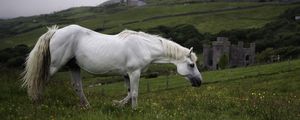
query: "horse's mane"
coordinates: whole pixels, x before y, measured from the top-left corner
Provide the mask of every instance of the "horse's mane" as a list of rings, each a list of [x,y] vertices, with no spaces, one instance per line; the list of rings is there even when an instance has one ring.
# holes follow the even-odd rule
[[[189,49],[185,48],[180,45],[179,44],[167,39],[162,37],[158,35],[154,35],[139,31],[139,32],[134,31],[130,30],[124,30],[118,34],[119,37],[124,39],[125,38],[131,35],[136,35],[141,36],[148,40],[160,40],[164,49],[164,52],[166,56],[172,59],[179,60],[183,58],[187,55],[189,54]],[[197,57],[194,52],[191,56],[192,61],[197,61]]]

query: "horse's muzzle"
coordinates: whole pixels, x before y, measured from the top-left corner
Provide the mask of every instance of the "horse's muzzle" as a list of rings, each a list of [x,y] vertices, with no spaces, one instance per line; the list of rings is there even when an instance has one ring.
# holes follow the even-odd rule
[[[194,76],[187,76],[187,77],[190,81],[193,87],[200,87],[202,83],[202,79],[201,81],[200,77]]]

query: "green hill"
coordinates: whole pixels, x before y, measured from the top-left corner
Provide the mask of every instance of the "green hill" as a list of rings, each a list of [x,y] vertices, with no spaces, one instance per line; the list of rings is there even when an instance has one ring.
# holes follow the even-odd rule
[[[286,10],[300,5],[298,4],[264,3],[248,2],[220,2],[198,3],[192,3],[188,4],[184,3],[172,4],[162,3],[158,4],[154,1],[147,6],[139,7],[129,7],[121,5],[113,5],[105,7],[88,7],[74,8],[51,14],[45,15],[5,20],[0,20],[0,49],[14,46],[20,44],[33,45],[39,36],[46,31],[45,26],[56,24],[63,26],[70,24],[77,24],[101,32],[111,34],[117,33],[126,28],[129,29],[136,29],[145,30],[162,25],[167,26],[175,26],[181,24],[190,24],[195,26],[200,32],[217,33],[224,30],[254,28],[258,28],[273,20]]]

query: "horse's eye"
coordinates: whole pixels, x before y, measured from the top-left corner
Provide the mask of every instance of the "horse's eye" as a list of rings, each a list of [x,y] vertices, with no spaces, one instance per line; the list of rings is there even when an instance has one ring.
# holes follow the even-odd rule
[[[192,68],[194,68],[195,65],[194,64],[190,64],[188,65]]]

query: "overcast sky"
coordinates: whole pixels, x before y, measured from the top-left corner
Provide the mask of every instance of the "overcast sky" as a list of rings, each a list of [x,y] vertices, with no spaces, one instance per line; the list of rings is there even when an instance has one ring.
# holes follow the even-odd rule
[[[108,0],[0,0],[0,18],[12,18],[22,16],[29,16],[42,14],[51,13],[55,11],[58,11],[66,9],[77,6],[94,6],[98,5],[103,2]]]

